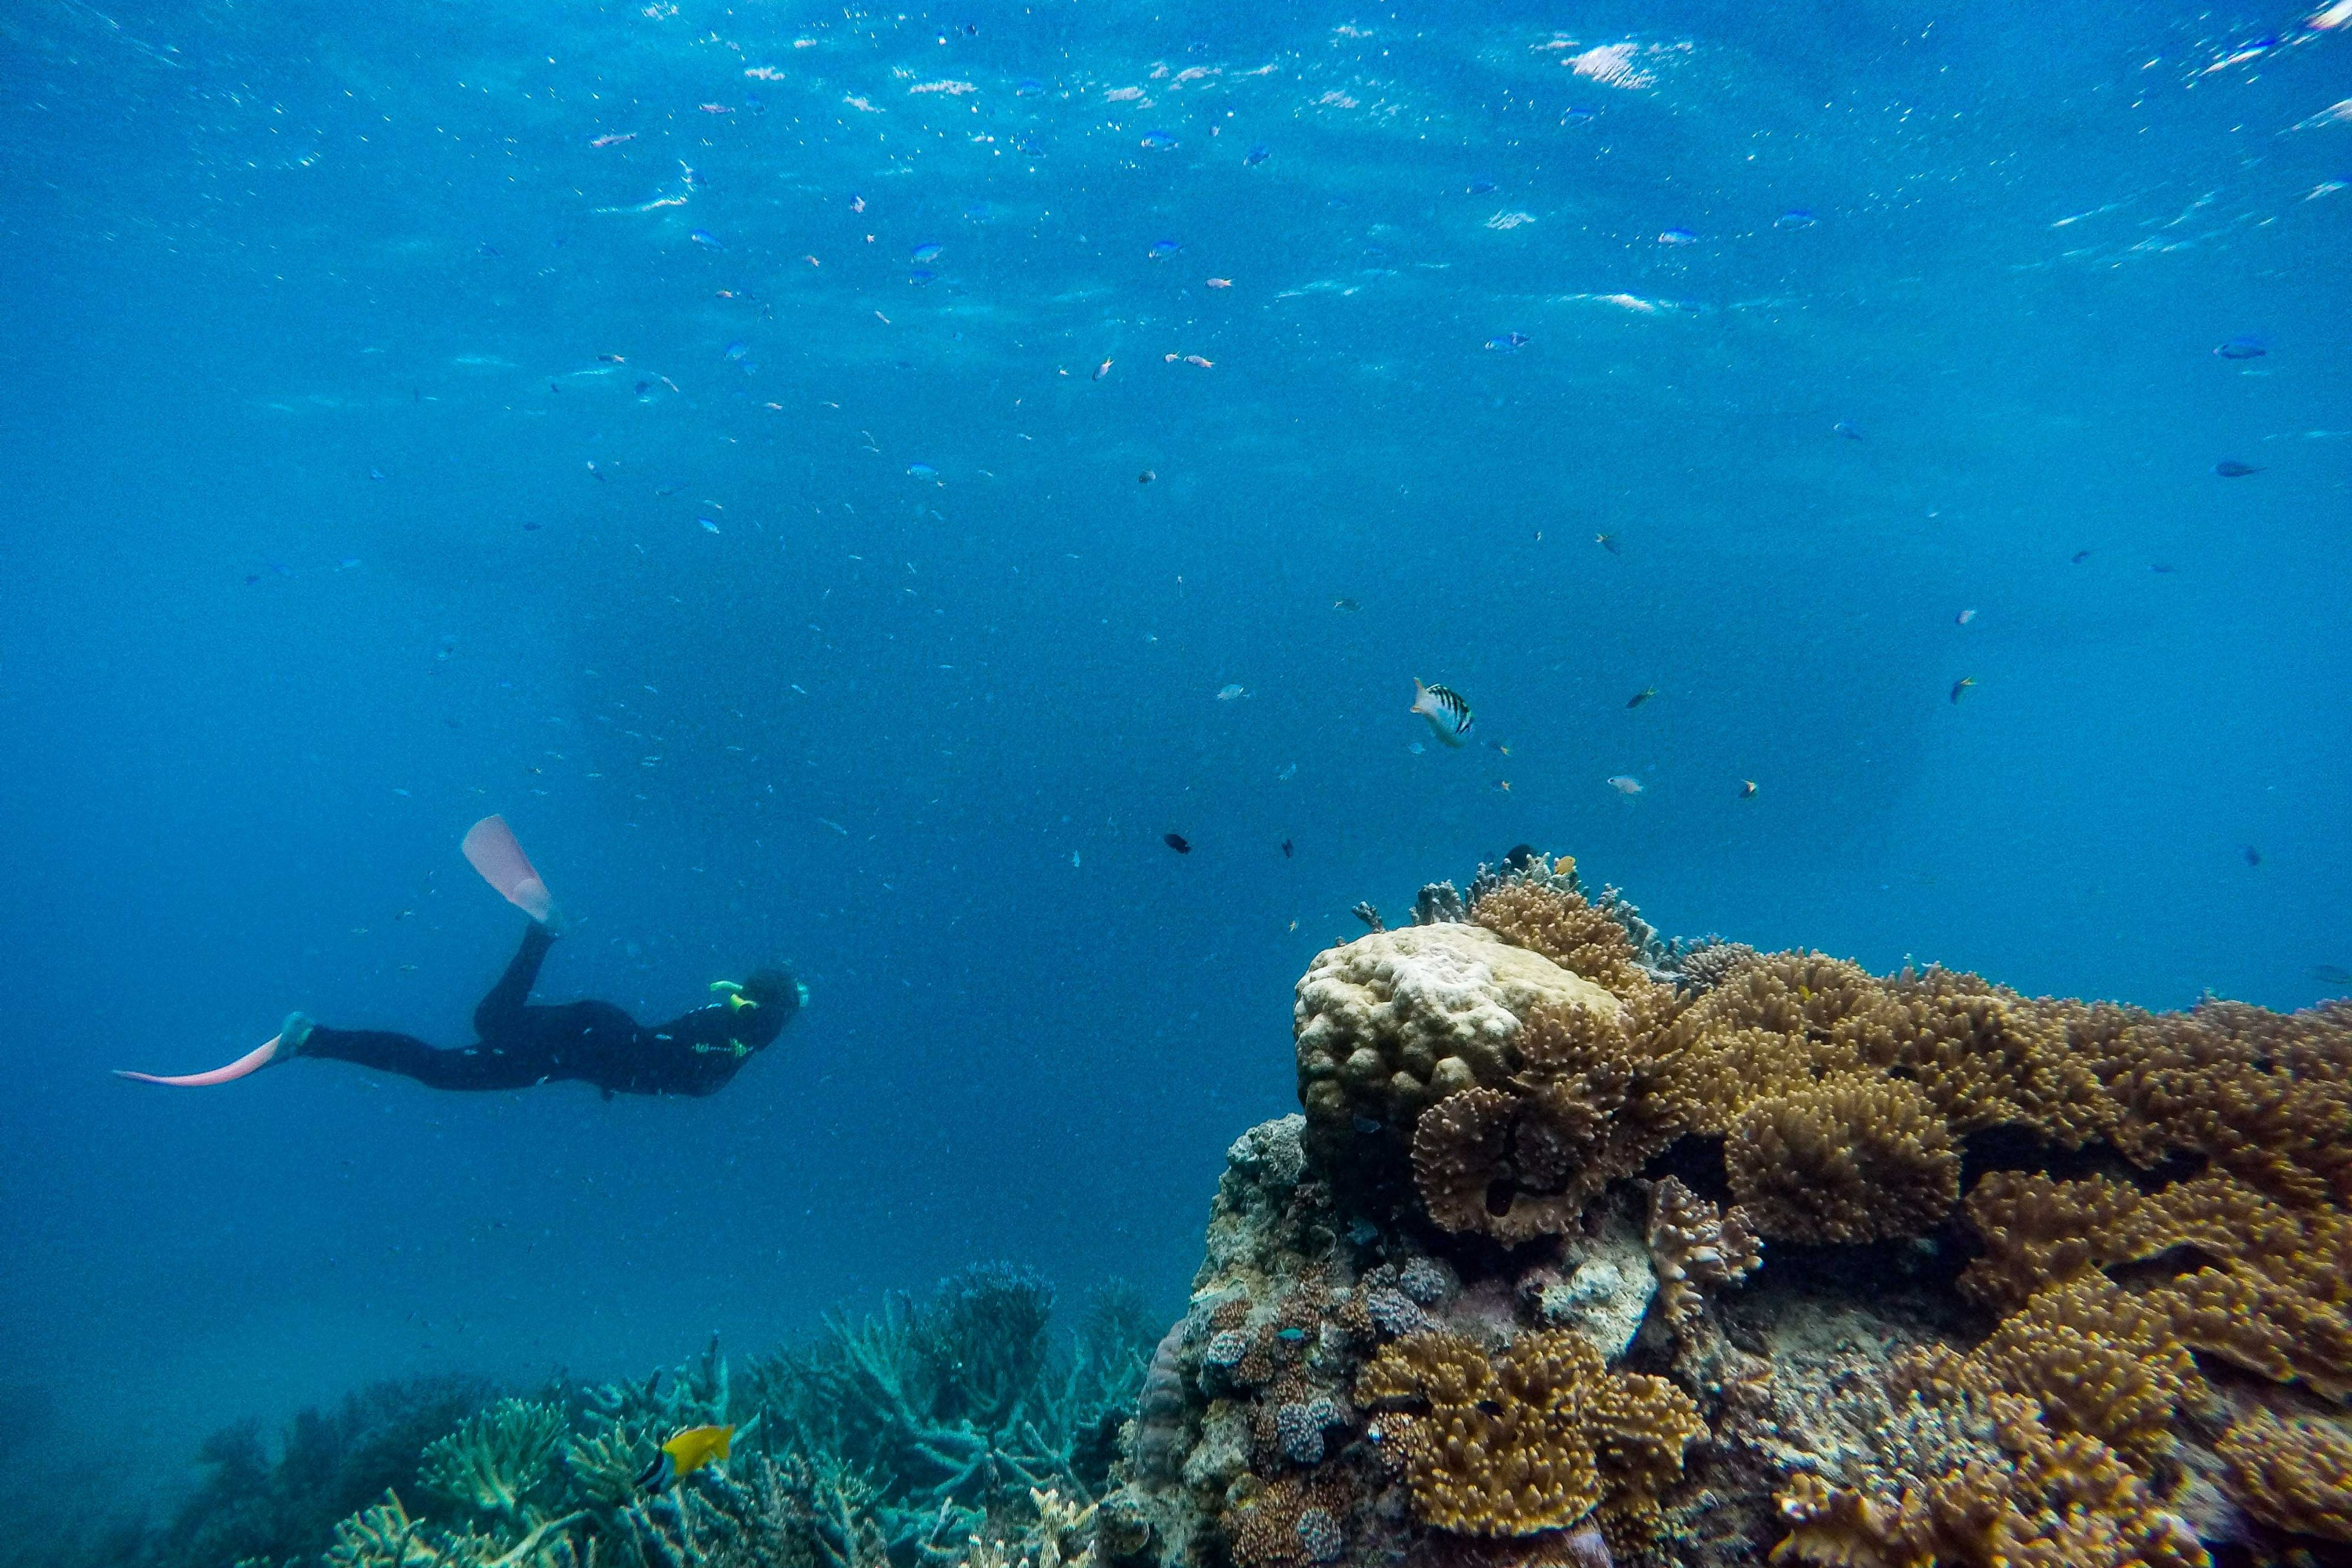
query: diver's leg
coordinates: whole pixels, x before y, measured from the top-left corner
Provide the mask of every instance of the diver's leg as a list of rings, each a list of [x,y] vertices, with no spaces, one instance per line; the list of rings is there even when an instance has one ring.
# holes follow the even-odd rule
[[[474,1016],[474,1027],[478,1037],[488,1040],[514,1032],[549,949],[556,939],[544,924],[535,921],[527,927],[519,949],[501,977],[478,1004]]]
[[[410,1036],[386,1031],[338,1030],[314,1026],[299,1055],[341,1060],[408,1078],[435,1089],[459,1090],[493,1090],[529,1087],[561,1075],[534,1053],[509,1051],[487,1046],[442,1050]]]

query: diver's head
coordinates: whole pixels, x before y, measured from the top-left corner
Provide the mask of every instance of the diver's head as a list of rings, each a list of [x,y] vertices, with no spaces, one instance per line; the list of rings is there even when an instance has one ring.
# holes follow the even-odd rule
[[[781,1020],[796,1012],[805,1000],[806,991],[789,968],[779,963],[756,968],[743,982],[741,994],[772,1016]]]

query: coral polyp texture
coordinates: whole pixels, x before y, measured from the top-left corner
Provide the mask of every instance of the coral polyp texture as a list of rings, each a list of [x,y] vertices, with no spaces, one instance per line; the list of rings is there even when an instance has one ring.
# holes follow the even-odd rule
[[[2284,1016],[2215,1000],[2181,1014],[2029,995],[1935,965],[1880,974],[1830,954],[1662,939],[1614,889],[1589,896],[1571,860],[1518,850],[1467,884],[1423,889],[1408,927],[1373,931],[1318,955],[1297,984],[1294,1020],[1300,1114],[1252,1130],[1228,1153],[1189,1311],[1159,1343],[1121,1485],[1101,1502],[1096,1549],[1106,1568],[1722,1568],[1769,1560],[1786,1568],[2177,1568],[2339,1562],[2352,1522],[2352,1004]]]

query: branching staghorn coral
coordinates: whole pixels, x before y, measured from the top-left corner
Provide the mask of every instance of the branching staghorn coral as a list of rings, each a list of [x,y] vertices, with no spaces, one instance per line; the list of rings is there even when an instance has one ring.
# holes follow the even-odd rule
[[[580,1521],[578,1514],[541,1521],[510,1544],[498,1538],[441,1531],[409,1516],[396,1495],[388,1491],[383,1500],[337,1524],[334,1543],[325,1555],[329,1568],[565,1568],[572,1560],[563,1533]]]
[[[766,1441],[836,1458],[888,1483],[871,1507],[891,1552],[900,1558],[953,1556],[990,1511],[1043,1491],[1091,1502],[1104,1486],[1120,1426],[1142,1386],[1149,1331],[1129,1299],[1106,1297],[1068,1346],[1056,1352],[1045,1332],[1053,1289],[1037,1276],[1003,1265],[985,1265],[946,1280],[926,1300],[891,1296],[877,1318],[828,1320],[826,1337],[812,1352],[763,1358],[752,1369],[753,1401],[777,1426]]]
[[[453,1432],[429,1445],[421,1455],[418,1475],[425,1488],[471,1510],[511,1524],[525,1521],[526,1500],[545,1488],[551,1478],[551,1467],[562,1446],[566,1423],[561,1408],[508,1397],[468,1418]]]

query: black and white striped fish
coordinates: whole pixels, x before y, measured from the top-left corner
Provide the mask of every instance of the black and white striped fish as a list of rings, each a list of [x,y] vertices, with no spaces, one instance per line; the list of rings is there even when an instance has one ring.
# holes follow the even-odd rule
[[[1460,747],[1475,721],[1472,709],[1459,694],[1442,685],[1425,686],[1415,678],[1415,698],[1410,710],[1425,718],[1439,740],[1448,746]]]

